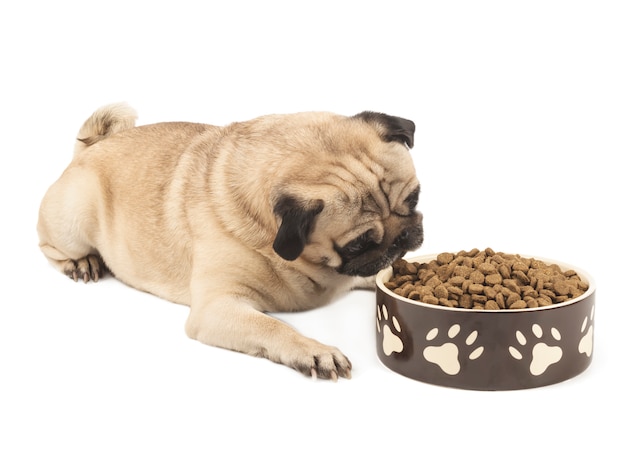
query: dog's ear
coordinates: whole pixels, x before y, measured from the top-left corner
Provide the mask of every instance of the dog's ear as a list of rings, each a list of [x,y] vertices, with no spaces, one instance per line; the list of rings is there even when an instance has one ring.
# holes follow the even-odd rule
[[[278,199],[274,206],[274,212],[281,220],[279,228],[273,244],[273,248],[277,254],[286,260],[291,261],[295,260],[302,252],[306,244],[314,223],[316,217],[324,209],[324,202],[321,200],[305,201],[300,201],[290,196],[283,196]]]
[[[354,118],[360,119],[366,122],[382,126],[383,130],[382,139],[388,142],[397,142],[404,143],[408,148],[412,148],[414,144],[415,125],[413,121],[395,116],[390,116],[383,113],[379,113],[370,111],[365,111],[354,116]]]

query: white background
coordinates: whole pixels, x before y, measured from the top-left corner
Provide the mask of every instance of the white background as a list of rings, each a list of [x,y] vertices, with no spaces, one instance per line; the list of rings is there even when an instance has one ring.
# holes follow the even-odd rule
[[[588,449],[607,442],[614,449],[623,448],[625,298],[624,287],[623,153],[626,149],[626,18],[623,3],[606,1],[312,2],[131,2],[28,1],[3,3],[0,9],[1,280],[0,319],[0,449],[128,450],[149,449],[358,449],[428,449]],[[420,254],[484,247],[557,259],[584,268],[596,278],[595,356],[589,369],[574,379],[545,388],[507,392],[473,392],[427,385],[390,372],[375,357],[374,294],[355,291],[322,310],[279,316],[305,334],[340,348],[353,361],[353,379],[336,382],[313,381],[287,368],[264,360],[205,346],[186,338],[183,328],[187,309],[136,291],[110,278],[95,284],[74,283],[51,268],[38,249],[35,227],[40,199],[70,160],[78,126],[100,105],[126,100],[139,111],[139,124],[181,119],[222,125],[268,113],[326,110],[349,115],[368,109],[411,118],[417,125],[413,155],[422,188],[420,206],[425,218],[425,242]]]

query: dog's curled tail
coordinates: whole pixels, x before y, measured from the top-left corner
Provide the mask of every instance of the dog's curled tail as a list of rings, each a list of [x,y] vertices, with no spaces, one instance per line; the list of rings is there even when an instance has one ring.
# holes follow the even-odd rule
[[[80,129],[77,136],[77,141],[75,145],[74,155],[111,135],[134,127],[137,114],[135,110],[125,103],[116,103],[101,107],[92,114],[84,123]]]

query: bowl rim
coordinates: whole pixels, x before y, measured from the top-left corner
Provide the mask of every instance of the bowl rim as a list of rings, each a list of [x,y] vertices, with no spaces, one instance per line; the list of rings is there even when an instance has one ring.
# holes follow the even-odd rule
[[[548,264],[557,264],[563,270],[573,270],[590,285],[588,289],[582,294],[570,300],[548,306],[518,309],[483,310],[477,309],[468,309],[456,307],[450,307],[438,305],[434,305],[419,301],[406,298],[395,293],[386,287],[383,283],[389,280],[393,270],[390,266],[378,272],[375,279],[376,289],[379,290],[397,300],[422,307],[435,309],[452,312],[466,312],[472,314],[478,313],[499,314],[510,314],[552,310],[565,307],[587,298],[595,292],[596,288],[595,281],[588,272],[576,266],[553,259],[540,257],[540,256],[524,254],[514,254],[524,258],[531,258],[542,261]],[[415,262],[426,263],[435,260],[438,254],[427,254],[423,255],[415,255],[403,258],[408,262]]]

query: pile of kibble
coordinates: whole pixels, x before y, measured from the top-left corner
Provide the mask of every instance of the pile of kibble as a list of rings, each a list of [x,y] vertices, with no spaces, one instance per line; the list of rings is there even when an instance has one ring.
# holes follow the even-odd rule
[[[548,306],[575,298],[583,294],[590,286],[573,270],[562,270],[557,264],[549,264],[537,259],[499,252],[494,252],[490,247],[482,251],[475,249],[453,253],[441,253],[433,260],[427,263],[414,263],[401,259],[392,264],[393,274],[389,281],[385,283],[386,287],[400,296],[429,304],[470,309],[484,309],[489,310],[535,308]]]

